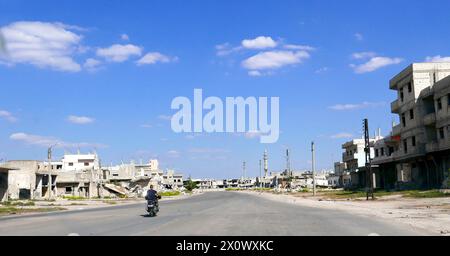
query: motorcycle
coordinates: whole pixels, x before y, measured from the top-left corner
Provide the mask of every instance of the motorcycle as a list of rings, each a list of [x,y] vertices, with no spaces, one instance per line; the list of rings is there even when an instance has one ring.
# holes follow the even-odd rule
[[[157,200],[153,201],[147,201],[146,206],[146,211],[147,211],[149,216],[151,217],[155,217],[159,211],[159,206],[158,199],[161,199],[161,196],[158,195]]]
[[[148,201],[146,207],[146,211],[147,211],[149,216],[151,217],[155,217],[159,211],[158,201],[157,203],[157,201]]]

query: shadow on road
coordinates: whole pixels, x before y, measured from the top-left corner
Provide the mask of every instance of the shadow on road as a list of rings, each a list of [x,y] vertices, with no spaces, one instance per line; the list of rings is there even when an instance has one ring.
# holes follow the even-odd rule
[[[158,216],[153,216],[153,217],[147,214],[142,214],[144,215],[140,215],[141,217],[146,218],[154,218]]]

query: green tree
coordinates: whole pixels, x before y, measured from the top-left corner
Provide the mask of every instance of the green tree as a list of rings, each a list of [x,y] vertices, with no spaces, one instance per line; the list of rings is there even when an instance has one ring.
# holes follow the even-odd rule
[[[191,180],[193,179],[190,178],[186,181],[185,186],[186,190],[191,191],[192,191],[197,188],[197,183]]]

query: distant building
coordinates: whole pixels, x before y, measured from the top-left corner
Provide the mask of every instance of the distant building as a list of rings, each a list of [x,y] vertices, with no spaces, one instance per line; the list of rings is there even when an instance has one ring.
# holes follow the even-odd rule
[[[348,187],[358,188],[356,187],[364,187],[366,183],[366,171],[365,169],[366,163],[365,142],[364,138],[359,139],[353,139],[347,142],[342,145],[342,149],[344,150],[342,157],[342,163],[346,166],[342,174],[342,182],[345,183],[350,175],[350,183],[351,183]],[[370,138],[368,142],[373,143],[384,138],[380,134],[376,134],[374,138]],[[374,156],[374,152],[373,148],[370,148],[370,157],[373,158]],[[377,177],[376,173],[374,176]]]
[[[102,184],[104,180],[104,175],[103,171],[100,167],[100,162],[97,154],[66,154],[62,159],[62,169],[58,170],[58,177],[56,183],[58,196],[77,196],[89,198],[92,197],[97,197],[101,196],[103,192],[103,188]]]
[[[89,170],[96,169],[100,169],[100,165],[99,160],[97,154],[65,154],[62,160],[62,171],[66,172],[77,171]]]
[[[184,183],[183,178],[183,174],[178,174],[173,170],[168,170],[167,173],[162,176],[163,178],[163,185],[164,185],[166,189],[180,189],[182,188]]]

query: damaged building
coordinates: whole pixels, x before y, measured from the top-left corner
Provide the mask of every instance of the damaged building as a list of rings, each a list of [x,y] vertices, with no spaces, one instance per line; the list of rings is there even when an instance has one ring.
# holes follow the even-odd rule
[[[391,112],[399,115],[400,123],[392,128],[391,135],[374,145],[375,151],[374,164],[378,165],[381,172],[382,182],[381,186],[387,188],[409,188],[413,187],[424,188],[449,188],[450,156],[450,63],[414,63],[393,78],[390,82],[390,89],[397,91],[398,99],[391,104]]]
[[[59,170],[56,184],[57,188],[57,196],[75,196],[88,198],[105,196],[103,194],[108,193],[103,191],[104,174],[100,167],[100,163],[97,154],[77,154],[71,155],[65,154],[61,162],[62,168]]]
[[[56,180],[58,175],[55,169],[48,169],[41,161],[31,160],[13,160],[2,164],[0,167],[3,171],[1,177],[2,188],[6,185],[6,191],[3,195],[4,200],[28,199],[41,199],[50,198],[56,194]],[[5,189],[0,189],[0,197],[2,192]]]

